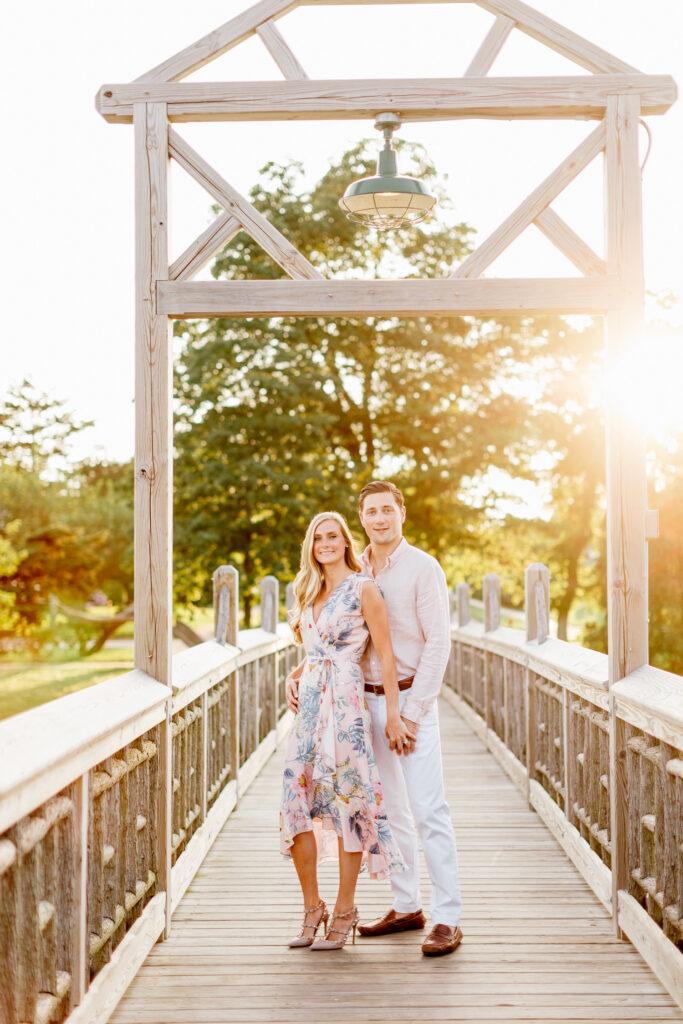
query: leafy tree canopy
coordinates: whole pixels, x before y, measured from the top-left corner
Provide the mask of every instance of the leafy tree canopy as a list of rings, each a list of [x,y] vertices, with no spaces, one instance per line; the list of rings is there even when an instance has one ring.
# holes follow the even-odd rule
[[[345,512],[355,524],[356,494],[372,475],[391,476],[405,491],[409,504],[409,536],[437,554],[467,539],[496,495],[485,493],[476,509],[467,488],[493,467],[523,474],[528,454],[528,403],[507,385],[535,337],[523,320],[482,321],[460,317],[373,317],[341,321],[321,318],[243,320],[224,318],[176,324],[183,346],[176,376],[181,405],[176,440],[176,593],[183,600],[207,598],[208,579],[216,565],[229,560],[241,565],[247,590],[262,572],[291,573],[296,565],[304,526],[312,514],[329,506]],[[446,276],[472,246],[472,230],[465,224],[447,224],[443,212],[424,226],[377,234],[347,220],[336,203],[350,180],[374,172],[374,154],[364,143],[345,153],[311,190],[303,188],[301,167],[268,164],[250,199],[327,277]],[[211,270],[216,278],[277,278],[285,275],[249,237],[241,232],[219,255]],[[414,171],[434,189],[441,189],[433,168],[419,149],[404,147],[414,161]]]

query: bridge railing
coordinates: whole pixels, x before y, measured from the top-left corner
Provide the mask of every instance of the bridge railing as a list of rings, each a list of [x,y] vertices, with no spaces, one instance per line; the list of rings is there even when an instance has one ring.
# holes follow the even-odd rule
[[[240,795],[254,779],[288,726],[283,680],[297,657],[288,627],[278,623],[278,582],[271,576],[262,582],[260,629],[237,630],[238,574],[223,566],[215,575],[216,638],[173,656],[173,692],[144,673],[136,670],[0,722],[0,1021],[5,1024],[67,1020],[84,1024],[105,1021],[167,923],[167,899],[172,913]],[[163,889],[163,864],[171,861],[170,883]]]
[[[474,622],[469,615],[469,589],[465,583],[456,587],[451,656],[446,677],[445,695],[483,740],[544,821],[613,918],[617,927],[630,939],[681,1006],[683,996],[683,678],[646,665],[609,688],[607,656],[549,637],[549,573],[545,567],[536,563],[526,570],[525,630],[500,626],[500,581],[492,574],[483,579],[484,622]]]

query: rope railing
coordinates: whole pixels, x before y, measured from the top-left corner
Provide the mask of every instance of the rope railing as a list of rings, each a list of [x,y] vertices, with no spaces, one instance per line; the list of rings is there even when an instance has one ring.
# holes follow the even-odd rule
[[[536,562],[525,571],[526,632],[501,626],[500,583],[491,573],[483,579],[484,622],[473,622],[469,609],[469,587],[463,583],[456,586],[451,657],[446,677],[445,695],[486,744],[553,833],[615,921],[615,926],[631,940],[679,1004],[683,1006],[683,678],[646,665],[609,688],[607,656],[549,637],[549,570]]]

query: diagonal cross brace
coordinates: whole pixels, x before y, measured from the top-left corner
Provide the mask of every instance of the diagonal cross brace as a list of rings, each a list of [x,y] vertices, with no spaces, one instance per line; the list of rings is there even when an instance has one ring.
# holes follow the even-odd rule
[[[292,279],[322,279],[322,275],[285,237],[258,212],[254,206],[224,179],[172,129],[169,129],[169,153],[221,206],[239,222],[241,226]]]
[[[606,137],[605,125],[602,121],[587,138],[529,195],[506,220],[465,259],[450,277],[454,278],[477,278],[550,204],[581,171],[604,149]]]

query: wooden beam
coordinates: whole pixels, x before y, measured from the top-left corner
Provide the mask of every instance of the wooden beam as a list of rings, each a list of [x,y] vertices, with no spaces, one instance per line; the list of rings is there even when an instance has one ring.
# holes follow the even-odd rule
[[[619,309],[608,314],[606,335],[607,349],[607,598],[609,686],[648,663],[648,567],[646,529],[647,494],[645,438],[637,407],[638,390],[627,386],[635,371],[632,362],[643,343],[642,332],[644,297],[641,177],[638,141],[640,109],[636,98],[614,97],[608,105],[605,171],[605,209],[607,271],[618,274],[624,284],[624,301]],[[628,828],[625,727],[617,716],[612,699],[610,722],[610,835],[612,847],[613,900],[616,908],[619,890],[629,889]]]
[[[506,220],[465,259],[451,276],[455,278],[477,278],[514,241],[563,190],[602,150],[605,144],[605,126],[601,123],[517,208]]]
[[[503,15],[514,20],[517,27],[528,35],[590,71],[596,73],[623,72],[633,72],[637,69],[533,8],[519,0],[474,0],[479,6],[496,15]]]
[[[617,306],[622,298],[615,278],[606,278],[449,280],[285,281],[230,281],[178,283],[160,280],[157,286],[157,310],[171,317],[240,316],[284,316],[459,315],[485,316],[503,312],[508,314],[554,312],[600,313]]]
[[[168,323],[156,310],[155,281],[168,278],[167,202],[167,176],[168,154],[166,112],[163,104],[139,104],[135,112],[136,313],[136,383],[135,400],[136,422],[135,489],[135,667],[171,687],[171,571],[172,435],[172,361]]]
[[[309,77],[273,22],[271,21],[259,26],[256,31],[286,79],[291,80],[305,80]]]
[[[489,32],[465,72],[466,77],[481,77],[486,76],[512,30],[515,26],[515,21],[500,14],[495,20]]]
[[[606,246],[608,273],[620,275],[624,285],[624,305],[607,320],[607,379],[613,381],[608,394],[607,500],[608,588],[608,612],[610,684],[648,663],[647,593],[648,589],[646,525],[647,502],[644,433],[633,405],[634,397],[627,389],[633,366],[632,361],[641,349],[644,297],[641,179],[638,143],[639,106],[635,98],[615,97],[608,107],[605,172],[606,216]]]
[[[187,280],[193,277],[211,258],[218,249],[236,235],[241,229],[241,223],[231,214],[223,211],[184,251],[170,266],[168,275],[171,280]]]
[[[168,130],[169,152],[178,163],[222,205],[227,213],[233,216],[250,235],[290,277],[298,279],[322,279],[321,275],[299,251],[272,225],[257,211],[253,205],[226,181],[173,130]]]
[[[325,120],[374,119],[378,110],[399,111],[405,120],[433,120],[469,117],[496,118],[603,118],[610,95],[631,94],[640,96],[642,114],[660,114],[666,112],[678,96],[676,84],[669,75],[609,74],[596,76],[508,77],[413,79],[379,79],[307,81],[205,82],[106,84],[101,87],[96,98],[97,110],[109,121],[131,122],[134,102],[167,102],[170,121],[192,121]]]
[[[157,830],[157,890],[166,892],[166,932],[170,929],[171,885],[171,814],[172,780],[170,712],[171,700],[172,584],[172,431],[172,352],[168,318],[157,313],[155,282],[168,277],[167,198],[168,160],[168,127],[165,104],[135,104],[135,222],[136,226],[135,315],[135,463],[134,652],[135,666],[168,687],[165,720],[159,725],[159,777]]]
[[[537,216],[533,222],[542,232],[581,272],[587,276],[605,274],[607,270],[607,264],[593,250],[552,208],[548,207]]]
[[[161,82],[180,80],[216,58],[252,35],[259,26],[270,19],[280,16],[298,5],[297,0],[263,0],[255,5],[148,71],[135,81],[142,82],[154,81]]]

